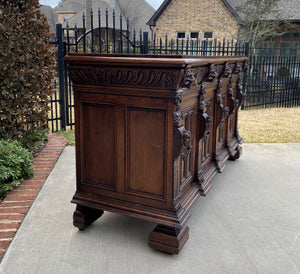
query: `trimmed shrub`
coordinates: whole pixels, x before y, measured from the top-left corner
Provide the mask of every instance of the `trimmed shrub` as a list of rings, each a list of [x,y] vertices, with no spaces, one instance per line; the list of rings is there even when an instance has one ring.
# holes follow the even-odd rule
[[[32,136],[36,131],[46,129],[48,116],[50,96],[52,92],[51,81],[53,79],[55,62],[53,49],[49,46],[49,27],[46,19],[40,11],[38,0],[3,0],[0,9],[0,99],[1,103],[0,108],[0,139],[17,139],[21,140],[27,136]]]
[[[27,150],[17,141],[8,141],[0,140],[0,200],[4,196],[6,192],[11,191],[15,187],[19,186],[22,180],[29,177],[33,176],[33,170],[32,166],[33,158],[32,154]]]

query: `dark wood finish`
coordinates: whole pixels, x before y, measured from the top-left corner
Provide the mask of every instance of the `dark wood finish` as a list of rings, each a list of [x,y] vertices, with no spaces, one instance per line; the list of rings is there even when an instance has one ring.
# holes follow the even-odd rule
[[[150,233],[148,242],[149,246],[155,249],[166,253],[173,254],[178,254],[188,239],[189,237],[189,228],[190,227],[186,226],[181,229],[176,228],[172,228],[160,225],[157,225],[155,229]]]
[[[187,221],[190,215],[189,210],[199,194],[205,195],[211,186],[211,181],[215,174],[222,171],[228,158],[234,160],[240,156],[241,149],[239,145],[242,141],[237,132],[237,111],[244,98],[241,87],[243,70],[246,58],[242,57],[202,58],[190,58],[179,56],[105,55],[73,54],[66,57],[75,95],[77,188],[72,201],[78,205],[74,215],[74,225],[83,229],[103,214],[103,210],[135,217],[157,223],[158,227],[149,235],[149,246],[167,253],[177,254],[188,239],[188,230]]]
[[[103,210],[99,210],[92,208],[77,205],[76,208],[76,209],[73,214],[73,225],[81,230],[83,230],[86,228],[96,220],[103,215],[104,211]]]

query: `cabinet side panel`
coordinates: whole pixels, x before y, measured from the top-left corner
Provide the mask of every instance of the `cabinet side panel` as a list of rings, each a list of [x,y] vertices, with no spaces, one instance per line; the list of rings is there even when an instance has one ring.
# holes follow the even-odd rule
[[[112,189],[115,189],[116,158],[115,144],[116,136],[115,132],[116,110],[115,105],[94,104],[88,103],[81,103],[82,115],[82,122],[83,150],[82,164],[83,170],[83,183],[90,184],[100,187]]]
[[[126,190],[128,194],[132,194],[144,197],[149,197],[156,198],[161,200],[165,200],[166,174],[165,155],[166,139],[166,111],[158,109],[127,107],[127,122],[128,126],[127,139],[127,175]]]

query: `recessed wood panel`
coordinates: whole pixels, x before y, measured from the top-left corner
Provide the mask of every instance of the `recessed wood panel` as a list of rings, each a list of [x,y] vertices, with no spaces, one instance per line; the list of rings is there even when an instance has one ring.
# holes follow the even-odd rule
[[[83,182],[106,188],[115,189],[116,156],[115,145],[116,135],[115,133],[116,109],[115,105],[94,104],[86,103],[82,103],[82,122],[83,150],[82,164],[84,172],[83,177]]]
[[[131,108],[127,108],[127,121],[128,125],[127,140],[127,178],[126,187],[127,193],[135,194],[141,196],[152,196],[160,199],[164,199],[166,178],[165,177],[165,143],[166,136],[165,132],[166,128],[166,112],[163,110],[139,108]]]

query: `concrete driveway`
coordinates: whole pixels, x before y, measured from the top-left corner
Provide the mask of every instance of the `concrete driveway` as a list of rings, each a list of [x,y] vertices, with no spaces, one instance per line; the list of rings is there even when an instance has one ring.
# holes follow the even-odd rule
[[[213,179],[212,188],[206,197],[200,197],[194,205],[189,223],[190,231],[190,238],[179,255],[169,255],[152,250],[147,244],[147,238],[155,224],[107,212],[85,231],[78,231],[72,224],[72,216],[75,206],[70,201],[75,190],[75,147],[66,147],[22,224],[0,265],[0,273],[7,274],[83,273],[87,274],[100,273],[217,273],[300,273],[300,144],[243,144],[244,151],[241,159],[234,162],[228,162],[224,172]]]

